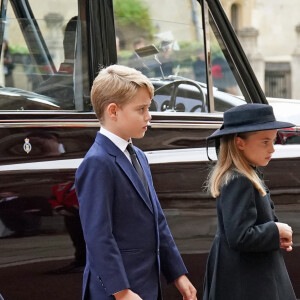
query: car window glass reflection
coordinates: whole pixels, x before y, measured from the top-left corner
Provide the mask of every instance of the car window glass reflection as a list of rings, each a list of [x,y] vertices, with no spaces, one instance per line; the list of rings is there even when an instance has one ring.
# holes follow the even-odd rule
[[[227,93],[238,96],[242,95],[241,91],[236,80],[230,67],[230,63],[226,59],[223,54],[221,48],[225,46],[218,44],[219,39],[215,35],[211,29],[210,31],[210,36],[212,48],[211,55],[212,59],[211,64],[213,86],[218,89],[218,91],[226,92]]]
[[[135,19],[128,15],[119,13],[119,1],[115,0],[116,36],[118,63],[135,68],[151,79],[155,89],[155,96],[149,110],[161,112],[171,112],[208,113],[207,92],[207,77],[204,42],[204,32],[202,26],[201,4],[191,7],[183,7],[182,11],[192,13],[178,16],[179,10],[171,11],[168,8],[169,14],[162,14],[151,6],[144,6],[145,14],[148,18],[144,23],[148,25],[143,28],[139,19]],[[225,58],[222,50],[224,46],[219,44],[219,40],[211,28],[209,29],[211,52],[211,65],[213,92],[216,112],[223,112],[229,108],[245,102],[237,100],[235,96],[241,96],[241,92],[231,69],[230,64]],[[170,88],[173,82],[175,87]],[[162,89],[163,85],[167,88]]]
[[[44,7],[40,6],[40,3],[36,1],[8,2],[7,13],[4,22],[4,36],[7,38],[3,44],[3,52],[0,67],[0,110],[72,110],[76,108],[74,104],[74,60],[76,48],[76,41],[77,17],[78,13],[76,0],[68,0],[68,11],[63,15],[55,5],[51,5],[51,1]],[[17,13],[22,9],[32,11],[34,19],[20,18]]]
[[[202,25],[201,8],[199,2],[195,7],[191,7],[188,3],[182,3],[183,6],[181,10],[170,11],[167,3],[161,3],[162,7],[158,10],[151,4],[143,6],[144,12],[143,18],[146,22],[141,25],[141,20],[127,16],[119,11],[119,7],[120,1],[115,0],[116,36],[116,40],[118,56],[118,63],[129,66],[141,71],[145,75],[150,78],[155,88],[155,97],[149,110],[163,112],[197,112],[206,111],[204,107],[203,96],[205,93],[195,86],[194,81],[204,89],[206,85],[206,66],[204,58],[204,37]],[[179,87],[177,83],[183,81],[188,82]],[[145,16],[149,16],[146,21]],[[168,11],[168,14],[162,12]],[[163,86],[167,87],[162,89]]]

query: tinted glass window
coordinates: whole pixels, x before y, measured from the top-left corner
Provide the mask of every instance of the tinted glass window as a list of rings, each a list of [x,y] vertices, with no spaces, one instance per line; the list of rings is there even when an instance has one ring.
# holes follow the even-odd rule
[[[66,110],[81,109],[75,98],[76,82],[75,78],[81,78],[76,74],[81,74],[82,70],[78,68],[79,64],[74,62],[81,58],[76,55],[76,46],[78,19],[77,0],[59,1],[53,0],[41,3],[37,0],[21,1],[8,2],[6,17],[2,20],[4,24],[4,39],[1,64],[0,110]]]
[[[176,81],[157,88],[155,94],[153,101],[155,104],[154,110],[158,111],[175,112],[207,112],[206,97],[204,89],[201,85],[194,81],[178,80]]]
[[[135,14],[129,9],[124,12],[124,2],[133,2],[126,0],[124,1],[114,0],[115,11],[117,42],[119,46],[118,59],[119,63],[138,69],[147,76],[152,79],[156,91],[154,100],[155,104],[151,108],[158,111],[167,111],[180,112],[189,111],[192,105],[190,99],[193,99],[201,104],[201,96],[199,90],[206,85],[206,71],[204,55],[203,29],[202,27],[201,8],[198,3],[191,7],[190,3],[186,2],[179,4],[184,6],[180,9],[170,10],[169,3],[144,1],[134,1],[139,3],[140,14]],[[172,85],[179,80],[183,80],[190,81],[190,83]],[[189,91],[193,92],[195,88],[198,95],[190,95]],[[194,80],[199,82],[195,85]],[[197,90],[198,83],[200,87]]]
[[[180,8],[170,10],[169,3],[141,0],[114,0],[116,27],[116,40],[118,52],[118,63],[136,68],[150,78],[155,88],[155,95],[150,109],[154,111],[177,112],[191,112],[195,113],[208,112],[207,93],[207,76],[204,45],[204,32],[202,19],[201,6],[197,1],[185,2],[180,2]],[[208,25],[208,30],[210,38],[212,79],[215,107],[215,111],[224,111],[231,107],[245,102],[234,96],[241,95],[240,90],[231,70],[230,63],[225,58],[222,51],[223,46]]]

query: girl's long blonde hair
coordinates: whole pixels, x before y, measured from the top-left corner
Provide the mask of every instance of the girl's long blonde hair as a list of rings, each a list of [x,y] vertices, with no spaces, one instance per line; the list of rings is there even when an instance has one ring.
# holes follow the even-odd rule
[[[258,176],[253,168],[246,159],[241,151],[237,148],[235,140],[237,136],[243,139],[247,139],[252,133],[245,133],[239,134],[227,135],[223,136],[221,140],[220,150],[218,156],[218,160],[216,164],[211,171],[208,178],[208,182],[207,186],[208,190],[215,198],[219,196],[221,187],[226,184],[231,179],[233,175],[233,171],[238,172],[248,178],[263,196],[266,194],[266,190],[262,181]]]

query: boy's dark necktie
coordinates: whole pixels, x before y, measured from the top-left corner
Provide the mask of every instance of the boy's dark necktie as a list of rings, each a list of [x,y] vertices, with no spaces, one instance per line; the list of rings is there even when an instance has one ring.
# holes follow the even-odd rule
[[[132,163],[140,178],[144,186],[147,193],[148,195],[149,193],[149,189],[148,184],[146,179],[145,174],[139,162],[136,154],[132,144],[130,142],[127,147],[128,148],[126,148],[130,155]]]

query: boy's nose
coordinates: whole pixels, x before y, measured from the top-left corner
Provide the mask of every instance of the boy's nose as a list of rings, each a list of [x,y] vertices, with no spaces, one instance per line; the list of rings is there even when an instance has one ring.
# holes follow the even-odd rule
[[[271,144],[270,151],[270,153],[274,153],[275,151],[274,144]]]
[[[146,119],[148,121],[152,119],[152,117],[149,110],[147,110]]]

